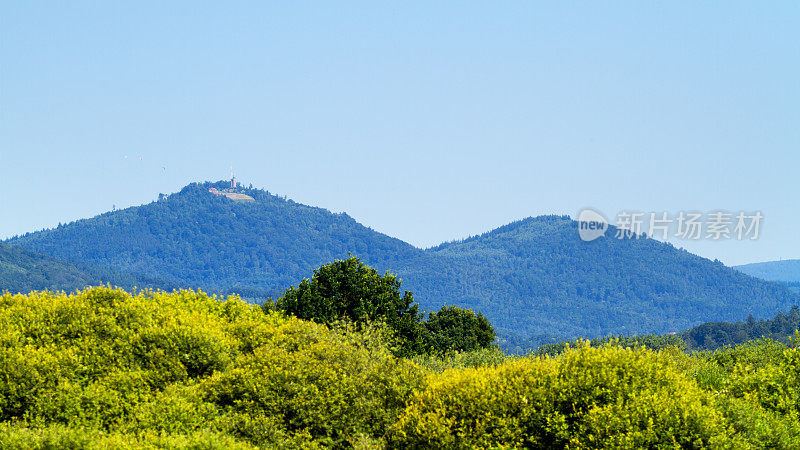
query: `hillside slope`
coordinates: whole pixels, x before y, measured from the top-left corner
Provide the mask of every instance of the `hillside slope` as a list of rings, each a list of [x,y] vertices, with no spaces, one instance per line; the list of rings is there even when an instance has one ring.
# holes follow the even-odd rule
[[[148,286],[167,289],[172,286],[167,283],[153,279],[149,279],[94,266],[60,260],[19,247],[10,245],[0,242],[0,292],[5,291],[13,293],[25,293],[36,290],[71,291],[81,289],[89,285],[110,284],[128,288],[136,286]]]
[[[781,285],[753,278],[723,265],[651,239],[620,240],[613,238],[615,230],[612,226],[606,237],[590,242],[579,240],[576,223],[567,217],[544,216],[518,221],[461,242],[447,243],[428,250],[423,261],[413,261],[397,269],[423,306],[437,299],[482,310],[498,328],[508,333],[531,337],[539,335],[582,336],[600,336],[615,333],[642,333],[679,331],[709,320],[740,321],[751,314],[758,318],[773,316],[781,311],[788,311],[798,298]]]
[[[13,293],[26,293],[33,290],[59,290],[63,289],[70,290],[76,289],[86,285],[99,284],[100,280],[97,276],[82,270],[73,264],[56,260],[18,247],[0,243],[0,291],[6,290]]]
[[[736,269],[749,275],[771,281],[777,281],[791,283],[796,283],[800,282],[800,258],[793,260],[786,260],[747,264],[733,267]]]
[[[237,292],[251,298],[273,296],[310,275],[315,268],[352,253],[380,271],[391,270],[403,279],[403,289],[412,290],[423,311],[435,311],[445,303],[482,311],[497,328],[506,347],[528,347],[553,339],[625,333],[658,333],[682,330],[703,322],[741,320],[752,314],[755,318],[771,317],[798,302],[797,296],[780,285],[753,278],[725,266],[653,240],[619,240],[609,237],[586,243],[577,238],[576,223],[567,217],[546,216],[518,221],[476,237],[423,250],[359,224],[349,216],[293,202],[256,189],[241,190],[256,201],[238,202],[208,192],[211,187],[224,188],[223,182],[194,184],[157,202],[110,213],[9,240],[13,244],[57,258],[134,274],[139,277],[161,278],[181,287],[200,287],[209,291]]]
[[[51,229],[14,238],[7,242],[58,258],[92,264],[149,277],[160,278],[189,287],[201,287],[208,290],[239,289],[256,296],[260,293],[276,293],[310,275],[314,269],[337,258],[345,258],[350,251],[381,267],[422,252],[411,245],[369,229],[345,214],[333,214],[324,209],[299,204],[256,189],[243,189],[244,193],[254,198],[255,202],[238,202],[208,192],[211,187],[224,188],[225,182],[188,185],[179,192],[156,202],[104,214]]]

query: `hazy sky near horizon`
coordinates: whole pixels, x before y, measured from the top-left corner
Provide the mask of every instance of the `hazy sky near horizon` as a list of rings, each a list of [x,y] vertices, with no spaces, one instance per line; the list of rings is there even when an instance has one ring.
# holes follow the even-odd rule
[[[575,214],[587,205],[603,212],[613,221],[619,211],[761,211],[765,218],[758,241],[674,241],[676,246],[731,264],[800,257],[800,208],[790,200],[800,191],[800,2],[125,2],[4,2],[0,5],[0,239],[152,200],[192,182],[227,178],[231,164],[239,180],[304,203],[347,213],[372,228],[422,247],[487,231],[516,219],[543,214]]]

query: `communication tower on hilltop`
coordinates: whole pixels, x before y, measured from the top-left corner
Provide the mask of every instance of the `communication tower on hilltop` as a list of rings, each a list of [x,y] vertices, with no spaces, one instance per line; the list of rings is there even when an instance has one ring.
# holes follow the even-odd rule
[[[231,189],[235,189],[236,187],[236,182],[232,167],[232,164],[230,169],[231,179]]]

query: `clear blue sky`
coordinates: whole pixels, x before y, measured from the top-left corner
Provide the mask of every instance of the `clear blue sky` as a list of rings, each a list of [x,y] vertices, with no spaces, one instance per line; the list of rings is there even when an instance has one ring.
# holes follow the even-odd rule
[[[759,241],[678,243],[699,254],[731,264],[800,257],[800,207],[795,199],[800,189],[800,7],[798,2],[324,2],[1,2],[0,9],[0,237],[7,237],[119,208],[145,203],[194,181],[226,179],[231,164],[240,180],[305,203],[348,213],[364,224],[422,247],[479,233],[522,217],[551,213],[575,215],[581,207],[592,206],[613,217],[620,210],[663,211],[760,210],[766,216]]]

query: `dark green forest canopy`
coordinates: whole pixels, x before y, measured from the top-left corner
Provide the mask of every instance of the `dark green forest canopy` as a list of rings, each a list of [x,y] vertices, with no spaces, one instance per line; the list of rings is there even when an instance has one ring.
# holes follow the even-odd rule
[[[477,350],[491,346],[495,339],[495,332],[491,324],[482,314],[466,309],[445,305],[437,312],[432,312],[425,321],[410,291],[401,291],[401,281],[389,271],[382,275],[356,257],[351,257],[345,260],[338,260],[316,269],[311,279],[305,279],[296,287],[291,287],[275,302],[268,301],[262,305],[265,311],[277,310],[295,317],[337,327],[343,320],[359,328],[380,323],[386,326],[396,345],[398,355],[407,356],[429,353],[440,354]]]
[[[771,317],[799,302],[797,295],[781,285],[762,281],[669,245],[648,239],[624,240],[605,238],[587,243],[578,238],[575,222],[564,216],[543,216],[521,220],[481,235],[424,250],[361,225],[346,214],[335,214],[321,208],[309,207],[258,189],[244,188],[240,190],[257,201],[240,203],[208,192],[210,187],[225,188],[228,183],[195,183],[160,200],[10,239],[5,242],[62,261],[131,275],[134,279],[153,278],[179,287],[200,287],[211,292],[237,292],[254,301],[279,296],[288,286],[295,285],[317,268],[352,253],[382,273],[389,270],[401,277],[404,289],[412,291],[423,312],[437,311],[444,303],[483,313],[497,329],[501,344],[510,349],[524,349],[566,338],[681,331],[707,321],[737,321],[752,315],[757,319]],[[75,286],[45,277],[24,287],[71,289]]]
[[[695,327],[680,334],[681,338],[686,342],[688,348],[695,350],[711,350],[726,346],[730,346],[761,338],[769,338],[787,344],[789,343],[796,330],[800,329],[800,310],[796,304],[788,313],[781,312],[771,319],[756,320],[752,315],[746,321],[730,322],[709,322]]]
[[[328,325],[332,325],[342,321],[348,321],[360,327],[378,322],[385,323],[398,340],[402,355],[419,354],[422,350],[423,328],[421,315],[410,291],[401,293],[400,279],[390,273],[382,275],[355,257],[339,260],[316,269],[311,279],[305,279],[296,287],[291,287],[274,303],[264,303],[265,310],[276,309],[295,317]]]
[[[444,305],[438,312],[432,312],[424,323],[424,338],[428,351],[441,354],[456,351],[468,351],[487,347],[495,341],[495,332],[493,327],[483,314],[455,306]]]

